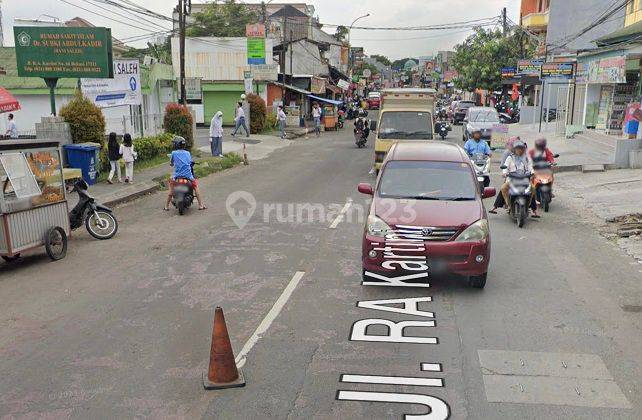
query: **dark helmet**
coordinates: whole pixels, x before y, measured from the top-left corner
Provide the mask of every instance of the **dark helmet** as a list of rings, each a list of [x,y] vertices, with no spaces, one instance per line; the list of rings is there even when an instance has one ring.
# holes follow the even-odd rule
[[[536,148],[541,150],[545,149],[547,145],[547,141],[546,138],[542,137],[535,139],[535,146]]]
[[[172,139],[173,148],[174,150],[185,149],[187,144],[186,140],[183,137],[179,136],[175,136],[173,140]]]

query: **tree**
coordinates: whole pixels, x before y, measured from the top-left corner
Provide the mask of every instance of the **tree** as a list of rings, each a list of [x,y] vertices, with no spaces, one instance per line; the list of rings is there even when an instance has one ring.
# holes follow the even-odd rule
[[[402,59],[396,60],[391,63],[393,70],[398,70],[396,71],[403,70],[404,68],[404,66],[408,60],[412,60],[416,62],[418,61],[412,58],[404,58]]]
[[[137,58],[141,59],[146,56],[150,56],[162,63],[168,64],[172,64],[171,49],[171,40],[169,36],[163,44],[155,44],[147,42],[147,48],[132,48],[122,53],[122,58]]]
[[[194,37],[244,37],[246,32],[246,24],[255,23],[259,20],[259,16],[253,11],[247,8],[245,4],[237,3],[237,0],[225,0],[221,2],[208,3],[202,12],[194,13],[193,18],[194,22],[187,29],[187,36]]]
[[[380,73],[376,66],[372,65],[373,64],[364,63],[362,67],[359,72],[359,75],[363,75],[363,71],[366,69],[368,69],[371,71],[371,75],[379,74]]]
[[[79,143],[90,142],[99,143],[102,147],[105,137],[105,120],[101,109],[95,105],[92,101],[83,96],[80,90],[76,90],[73,99],[61,108],[59,113],[70,126],[73,143]]]
[[[189,110],[186,106],[175,103],[168,103],[165,109],[165,115],[163,121],[164,132],[183,137],[186,141],[188,149],[191,149],[193,145],[193,119]]]
[[[372,58],[378,61],[386,66],[391,66],[392,62],[386,56],[375,54],[376,55],[371,55],[371,59]]]
[[[345,42],[347,39],[349,33],[349,29],[345,26],[339,25],[341,26],[337,26],[334,36],[338,41]]]
[[[462,43],[456,46],[452,65],[459,75],[455,81],[456,87],[469,91],[477,89],[493,90],[501,86],[501,67],[515,66],[520,58],[527,58],[533,55],[533,49],[531,45],[522,46],[522,38],[516,33],[511,33],[505,37],[501,30],[477,28],[474,34],[470,36]]]
[[[260,134],[265,128],[267,108],[264,100],[259,96],[255,94],[248,94],[246,98],[250,106],[250,130],[252,134]]]

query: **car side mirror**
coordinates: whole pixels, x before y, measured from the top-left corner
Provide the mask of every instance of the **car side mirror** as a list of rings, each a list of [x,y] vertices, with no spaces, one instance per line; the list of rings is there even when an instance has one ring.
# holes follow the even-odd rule
[[[557,158],[559,158],[560,155],[558,154],[556,154],[552,157]]]
[[[482,198],[484,199],[494,197],[496,194],[496,189],[491,187],[487,187],[483,189]]]
[[[370,130],[374,132],[377,130],[377,122],[373,121],[371,121],[370,124]]]
[[[503,169],[501,170],[507,169],[507,166],[506,165],[502,165],[501,164],[500,169]]]
[[[366,195],[374,195],[374,191],[372,186],[370,184],[364,183],[360,183],[358,186],[358,192],[359,192]]]

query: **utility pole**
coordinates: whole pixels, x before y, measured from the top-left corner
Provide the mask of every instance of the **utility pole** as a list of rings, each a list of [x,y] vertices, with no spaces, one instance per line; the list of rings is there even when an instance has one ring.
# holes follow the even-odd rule
[[[290,30],[290,41],[288,45],[288,47],[290,55],[290,65],[291,75],[293,75],[294,74],[293,69],[293,30]]]
[[[191,9],[191,0],[179,0],[178,6],[179,20],[179,58],[180,74],[179,78],[180,90],[180,96],[179,103],[186,106],[186,92],[185,69],[185,48],[186,26],[186,17]]]
[[[506,36],[508,31],[507,22],[507,9],[505,6],[502,10],[502,21],[503,35]]]
[[[2,18],[2,0],[0,0],[0,47],[3,47],[3,35]]]
[[[286,65],[285,60],[286,36],[286,18],[284,15],[282,18],[282,45],[280,57],[280,61],[282,74],[282,103],[285,108],[285,70]]]

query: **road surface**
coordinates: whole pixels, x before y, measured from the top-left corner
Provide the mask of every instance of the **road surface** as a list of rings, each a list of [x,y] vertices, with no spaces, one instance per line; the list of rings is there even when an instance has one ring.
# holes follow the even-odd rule
[[[74,232],[67,258],[54,264],[38,251],[13,264],[0,265],[0,418],[205,418],[228,419],[265,418],[403,418],[404,414],[433,414],[429,418],[512,419],[572,418],[577,419],[632,419],[642,417],[642,279],[641,266],[601,237],[559,201],[553,203],[552,212],[518,230],[504,213],[490,217],[494,251],[486,289],[472,290],[461,277],[431,278],[430,288],[361,287],[360,243],[363,225],[352,211],[367,202],[356,190],[358,182],[371,182],[372,147],[358,151],[348,130],[302,141],[276,152],[270,158],[203,179],[201,185],[210,209],[183,217],[162,211],[163,192],[117,208],[121,231],[112,241],[98,242],[83,231]],[[201,377],[208,360],[214,307],[223,306],[235,353],[241,356],[247,387],[217,391],[203,391]],[[437,344],[359,341],[359,332],[368,319],[380,322],[423,321],[403,331],[406,336],[437,338]],[[242,230],[228,216],[226,198],[237,191],[249,192],[256,201],[256,210]],[[434,313],[434,318],[375,309],[366,301],[424,297],[417,309]],[[319,204],[325,215],[308,218],[306,204]],[[383,324],[369,327],[366,334],[389,334]],[[238,214],[252,210],[251,201],[232,206]],[[456,142],[462,137],[457,130],[449,137]],[[260,324],[265,331],[254,336]],[[336,217],[345,208],[346,218]]]

